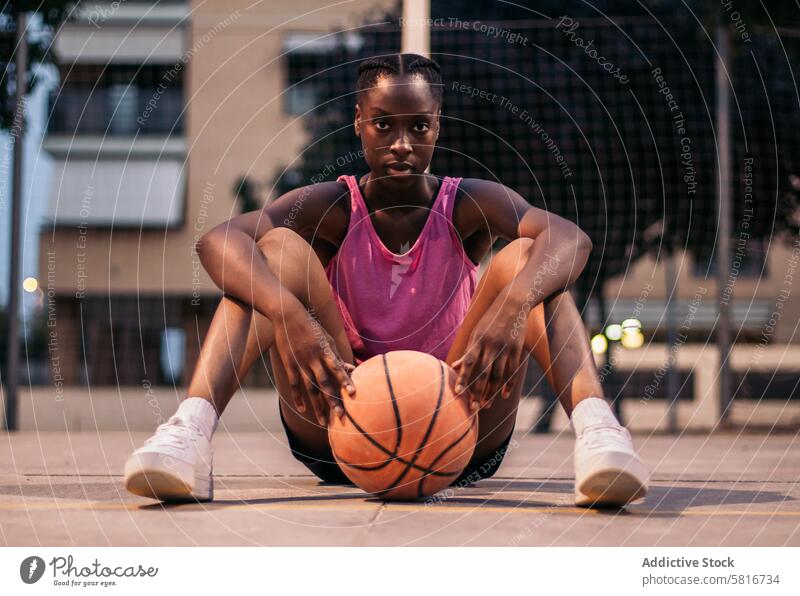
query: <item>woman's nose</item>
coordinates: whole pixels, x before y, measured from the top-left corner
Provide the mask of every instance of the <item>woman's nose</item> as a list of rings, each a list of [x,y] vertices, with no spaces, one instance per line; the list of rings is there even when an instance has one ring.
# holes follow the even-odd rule
[[[413,149],[408,139],[408,137],[405,133],[401,133],[394,141],[391,146],[390,149],[393,153],[401,155],[406,155],[410,153]]]

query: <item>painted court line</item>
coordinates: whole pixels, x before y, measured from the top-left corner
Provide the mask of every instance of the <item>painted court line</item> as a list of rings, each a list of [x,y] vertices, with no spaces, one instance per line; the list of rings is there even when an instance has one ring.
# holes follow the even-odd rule
[[[598,510],[573,507],[543,506],[539,507],[483,505],[449,505],[439,506],[357,503],[337,502],[315,503],[252,503],[224,504],[219,502],[204,504],[190,503],[166,506],[165,511],[173,510],[186,512],[188,507],[192,507],[191,511],[254,511],[277,510],[347,510],[351,511],[364,510],[377,510],[382,504],[387,512],[466,513],[464,512],[531,514],[591,514],[631,515],[640,516],[659,515],[725,517],[733,516],[742,517],[774,516],[789,517],[800,517],[800,511],[707,510],[668,510],[631,508],[623,510]],[[157,509],[157,503],[122,503],[76,502],[22,503],[0,502],[0,511],[40,511],[57,510],[134,511],[147,507],[149,512]]]

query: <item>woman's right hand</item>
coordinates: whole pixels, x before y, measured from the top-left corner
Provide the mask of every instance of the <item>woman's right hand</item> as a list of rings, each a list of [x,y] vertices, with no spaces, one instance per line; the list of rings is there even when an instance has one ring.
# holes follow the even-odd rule
[[[355,395],[355,387],[349,375],[356,367],[343,361],[337,350],[334,340],[323,327],[303,306],[299,305],[291,308],[284,308],[281,313],[272,318],[275,335],[275,346],[287,375],[294,404],[300,413],[305,413],[310,407],[320,426],[327,426],[332,411],[340,417],[344,415],[340,392],[345,390],[351,395]]]

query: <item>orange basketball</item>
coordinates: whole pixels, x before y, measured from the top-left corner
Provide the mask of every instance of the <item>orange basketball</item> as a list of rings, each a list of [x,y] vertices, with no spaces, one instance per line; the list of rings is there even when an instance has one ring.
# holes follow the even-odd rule
[[[460,475],[472,456],[477,441],[477,417],[471,414],[465,401],[456,397],[453,391],[456,374],[448,365],[431,355],[419,352],[402,350],[376,356],[362,363],[351,373],[356,390],[355,397],[343,392],[344,417],[334,416],[329,429],[329,439],[335,459],[349,479],[364,490],[386,500],[412,500],[425,498],[448,486]]]

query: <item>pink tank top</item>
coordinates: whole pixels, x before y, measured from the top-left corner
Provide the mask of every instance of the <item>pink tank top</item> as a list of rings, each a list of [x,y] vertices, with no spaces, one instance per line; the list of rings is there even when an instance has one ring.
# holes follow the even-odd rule
[[[412,247],[400,255],[391,252],[377,236],[355,176],[342,175],[337,179],[346,181],[350,194],[351,213],[346,237],[326,268],[326,273],[345,326],[357,364],[377,354],[404,349],[426,352],[444,360],[466,313],[476,287],[478,266],[471,262],[452,223],[453,204],[460,178],[445,177],[420,235]]]

